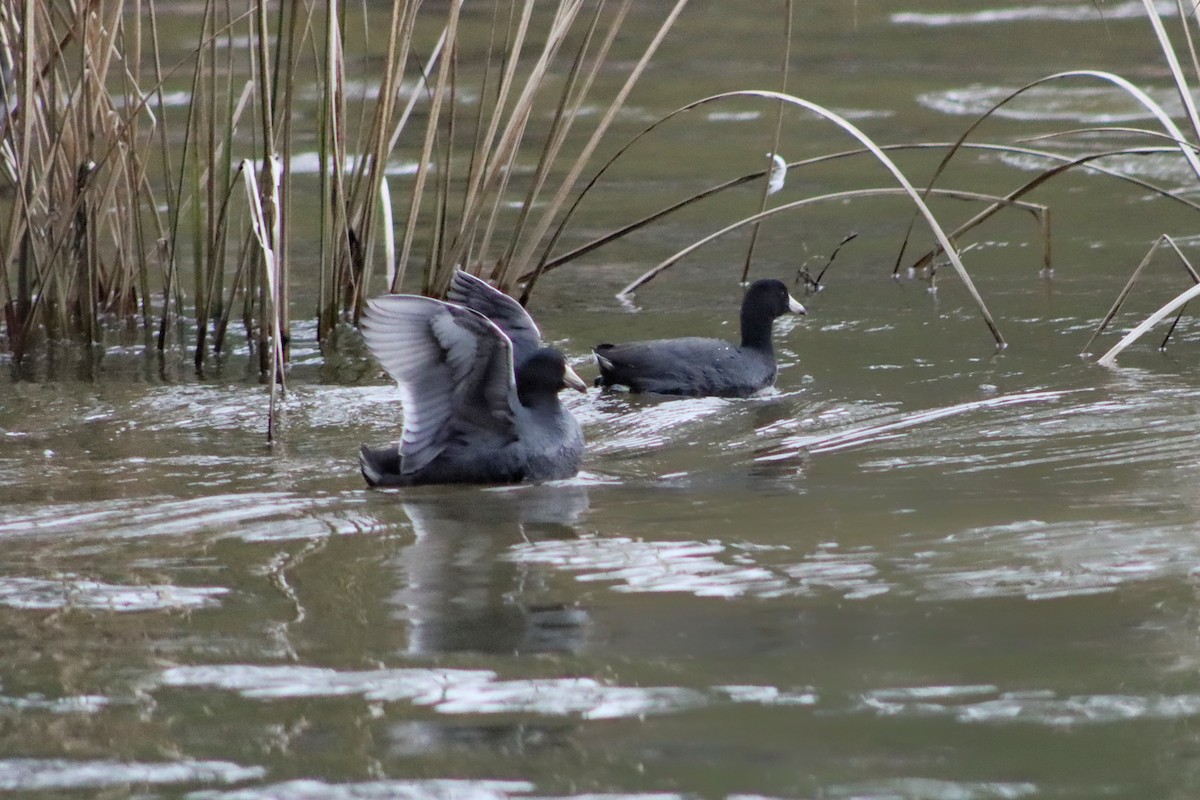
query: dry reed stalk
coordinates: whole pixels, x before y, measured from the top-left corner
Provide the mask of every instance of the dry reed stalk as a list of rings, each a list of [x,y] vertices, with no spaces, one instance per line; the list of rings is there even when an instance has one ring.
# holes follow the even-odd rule
[[[264,175],[268,181],[265,197],[260,189],[253,165],[243,160],[241,167],[251,219],[251,229],[262,256],[263,274],[269,319],[264,327],[270,330],[270,356],[269,379],[270,386],[267,440],[273,443],[278,389],[284,385],[284,342],[282,326],[282,305],[284,301],[280,293],[279,260],[274,243],[279,241],[281,202],[280,185],[282,177],[282,166],[278,158],[271,156],[264,163]]]
[[[319,186],[321,226],[319,249],[318,336],[323,339],[335,326],[339,309],[338,297],[343,282],[341,276],[350,259],[345,212],[345,120],[344,97],[345,74],[340,31],[337,23],[341,15],[340,0],[329,0],[324,33],[324,76],[319,127]]]
[[[30,333],[41,327],[53,336],[75,335],[88,341],[98,340],[101,316],[133,314],[140,304],[144,318],[148,316],[143,233],[139,217],[147,211],[144,148],[138,137],[137,117],[143,105],[130,101],[137,79],[114,57],[124,36],[122,21],[124,3],[78,5],[73,16],[52,14],[47,6],[28,0],[19,16],[3,16],[4,39],[17,38],[21,43],[18,98],[12,119],[6,111],[4,141],[19,189],[0,248],[10,346],[19,357],[25,351]],[[125,87],[124,103],[118,103],[107,87],[111,84]],[[18,272],[15,298],[7,270],[14,261]]]
[[[906,189],[888,187],[844,191],[809,197],[779,205],[734,222],[705,236],[665,259],[618,291],[617,297],[626,297],[631,294],[692,253],[718,239],[773,216],[809,205],[884,196],[911,196]],[[931,195],[967,201],[998,203],[1029,211],[1039,223],[1039,231],[1044,232],[1047,226],[1044,221],[1050,211],[1046,206],[962,190],[932,189]],[[1048,251],[1044,258],[1048,260]]]
[[[406,271],[415,235],[424,188],[429,175],[429,165],[437,137],[441,111],[450,81],[453,58],[444,55],[439,61],[437,81],[433,90],[429,112],[429,118],[418,164],[404,235],[398,260],[395,281],[402,280]],[[452,51],[454,47],[462,0],[452,0],[446,32],[447,48]],[[430,285],[429,270],[424,283],[427,291]]]
[[[506,32],[504,64],[488,114],[480,107],[480,120],[486,115],[488,120],[486,128],[477,122],[475,142],[462,208],[460,225],[451,237],[456,251],[461,252],[474,245],[479,224],[478,219],[484,208],[485,196],[494,177],[491,172],[500,148],[498,142],[502,127],[506,125],[505,113],[509,106],[509,95],[515,91],[519,78],[518,71],[533,12],[533,2],[522,3],[518,16],[515,2],[511,7],[510,17]],[[480,249],[485,251],[495,226],[496,214],[492,214],[484,228],[482,238],[485,243]],[[506,181],[512,170],[505,168],[500,177],[501,182]],[[521,103],[518,99],[510,118],[516,115]],[[492,51],[489,47],[488,68],[492,62]],[[474,259],[482,258],[477,249]],[[507,167],[513,163],[510,157]]]
[[[793,9],[791,0],[786,3],[786,27],[784,35],[784,46],[781,64],[781,78],[779,91],[784,94],[788,93],[788,78],[790,63]],[[780,102],[777,106],[776,118],[771,144],[766,156],[772,159],[778,157],[780,141],[782,135],[783,119],[786,103]],[[743,285],[747,282],[751,268],[755,249],[761,226],[761,222],[756,222],[752,228],[741,277]],[[772,188],[771,172],[768,172],[768,179],[764,181],[760,198],[759,213],[766,211]]]
[[[1140,155],[1150,153],[1161,152],[1160,148],[1139,149],[1130,148],[1121,150],[1090,154],[1058,165],[1041,173],[1008,194],[1000,198],[949,233],[949,237],[953,240],[985,221],[1006,206],[1011,205],[1022,197],[1058,175],[1096,160],[1125,155]],[[943,252],[940,244],[913,261],[912,268],[919,269],[931,265],[936,257]],[[1043,265],[1046,269],[1051,268],[1048,243],[1049,233],[1048,227],[1044,233],[1047,257]],[[898,263],[895,272],[899,269]]]
[[[397,104],[410,52],[417,8],[415,3],[397,1],[392,4],[387,47],[380,90],[370,123],[357,149],[360,154],[350,176],[342,175],[341,186],[348,193],[343,195],[346,207],[342,223],[344,227],[338,235],[345,238],[349,246],[343,253],[345,260],[342,269],[348,293],[343,305],[356,318],[361,308],[370,280],[378,226],[378,199],[388,160],[395,145],[393,137]]]
[[[408,268],[408,260],[411,253],[420,211],[421,199],[424,195],[426,182],[430,173],[430,163],[438,136],[438,129],[443,104],[451,82],[452,66],[454,59],[451,55],[456,46],[455,40],[458,30],[458,14],[462,9],[462,0],[452,0],[450,7],[450,19],[446,27],[446,53],[438,62],[438,77],[430,103],[430,117],[425,129],[425,138],[421,145],[421,153],[408,210],[408,220],[404,226],[404,240],[401,244],[400,255],[397,260],[395,281],[401,281]],[[426,271],[425,286],[427,293],[431,283],[430,278],[434,266],[431,262]]]
[[[1147,15],[1159,43],[1161,52],[1173,77],[1178,96],[1184,108],[1186,117],[1196,141],[1200,142],[1200,116],[1181,66],[1157,8],[1152,0],[1143,0]],[[1184,11],[1180,4],[1180,19],[1184,22],[1181,26],[1191,53],[1193,66],[1197,63],[1193,43],[1186,22],[1193,14]],[[1200,162],[1194,158],[1189,160],[1198,179],[1200,177]]]
[[[195,362],[201,368],[210,348],[220,352],[232,310],[240,299],[247,330],[256,331],[264,360],[268,341],[267,307],[275,307],[283,344],[288,339],[290,281],[288,232],[295,95],[290,81],[305,62],[300,56],[318,29],[326,34],[316,69],[324,73],[320,141],[322,199],[319,332],[327,333],[342,315],[354,316],[371,280],[372,256],[379,248],[386,165],[422,93],[401,102],[406,71],[412,69],[419,0],[393,0],[380,96],[357,127],[346,120],[342,5],[247,3],[245,8],[205,0],[195,48],[172,67],[164,66],[157,4],[151,0],[81,0],[64,16],[47,0],[24,0],[0,13],[0,33],[18,55],[14,93],[23,112],[0,119],[0,137],[14,175],[14,211],[0,231],[0,293],[10,345],[20,353],[35,329],[96,339],[104,315],[140,312],[144,322],[158,318],[158,347],[165,348],[189,299],[196,321]],[[579,123],[633,2],[625,0],[611,8],[578,0],[558,0],[544,16],[533,0],[514,0],[490,34],[505,43],[497,84],[469,127],[457,107],[459,1],[450,6],[447,26],[428,58],[431,108],[404,238],[398,246],[383,232],[389,285],[399,285],[413,257],[419,213],[433,208],[432,238],[424,285],[435,291],[457,263],[485,259],[496,241],[500,266],[515,278],[522,255],[535,245],[684,3],[675,3],[581,150],[567,155],[572,129]],[[237,179],[230,165],[249,108],[256,110],[250,130],[263,168],[275,153],[281,156],[279,225],[263,229],[276,259],[275,286],[241,260],[228,265],[232,197]],[[537,159],[511,230],[505,232],[510,178],[530,151]],[[530,147],[530,122],[542,120],[548,86],[558,81],[563,50],[568,53],[565,87],[552,101],[549,131],[535,152]],[[163,86],[179,71],[192,98],[185,111],[168,112]],[[473,140],[464,192],[457,187],[458,130],[469,128]],[[545,39],[534,59],[523,58],[532,29],[546,20]],[[162,274],[162,301],[150,303],[150,266]],[[248,65],[251,77],[240,91],[235,88]],[[561,162],[568,162],[565,180],[555,183]]]
[[[590,190],[598,183],[608,169],[633,145],[665,120],[659,120],[623,146],[597,172],[583,188],[562,218],[535,268],[517,278],[526,286],[522,301],[527,301],[533,277],[555,269],[690,205],[728,190],[766,177],[769,169],[755,171],[713,186],[651,213],[558,256],[550,257],[550,253]],[[1034,156],[1052,162],[1071,163],[1087,171],[1125,182],[1199,211],[1200,204],[1135,176],[1127,175],[1088,161],[1083,161],[1058,153],[1013,145],[963,142],[959,143],[923,142],[880,146],[886,152],[933,149],[940,150],[955,146],[961,149]],[[860,148],[789,162],[786,166],[789,171],[839,159],[869,155],[869,150]],[[1176,152],[1176,147],[1164,148],[1140,148],[1112,153],[1137,154]]]
[[[630,72],[621,88],[606,109],[604,114],[579,154],[570,166],[557,191],[542,213],[541,218],[527,238],[525,247],[499,278],[501,286],[507,287],[523,266],[532,262],[534,253],[564,206],[568,196],[576,184],[584,168],[662,42],[686,6],[686,0],[677,0],[665,17],[651,40]]]
[[[1151,248],[1135,269],[1110,310],[1085,347],[1087,350],[1099,333],[1104,330],[1123,304],[1154,253],[1164,240],[1172,247],[1195,284],[1171,300],[1145,319],[1098,359],[1097,363],[1106,366],[1114,366],[1117,355],[1134,343],[1152,327],[1174,311],[1180,312],[1163,341],[1165,345],[1189,301],[1200,294],[1200,277],[1181,252],[1171,237],[1163,235]],[[1171,74],[1188,122],[1195,139],[1188,142],[1176,126],[1163,124],[1168,136],[1177,143],[1197,179],[1200,180],[1200,159],[1196,152],[1200,137],[1200,116],[1192,96],[1192,91],[1156,6],[1149,0],[1143,0],[1147,15]],[[1180,3],[1176,3],[1182,22],[1180,26],[1186,42],[1193,70],[1200,81],[1200,62],[1197,58],[1195,44],[1187,23],[1193,17]]]
[[[1109,367],[1115,366],[1115,360],[1118,355],[1139,339],[1152,327],[1175,311],[1182,309],[1186,304],[1200,295],[1200,282],[1169,301],[1148,317],[1126,335],[1115,345],[1097,360],[1097,364]]]
[[[1106,315],[1083,348],[1081,355],[1088,355],[1092,344],[1095,340],[1108,326],[1124,304],[1143,272],[1151,262],[1155,253],[1165,244],[1169,245],[1179,259],[1182,266],[1195,284],[1200,284],[1200,274],[1193,268],[1172,237],[1162,234],[1146,253],[1133,272]]]
[[[542,49],[525,75],[518,73],[519,58],[529,31],[534,4],[526,1],[509,45],[512,52],[500,83],[497,98],[493,104],[480,165],[467,192],[461,219],[452,236],[449,253],[431,261],[426,271],[426,291],[435,291],[438,286],[448,281],[452,265],[464,263],[469,245],[473,242],[482,219],[488,217],[483,238],[487,241],[513,172],[539,90],[581,4],[572,0],[566,0],[558,8]],[[511,108],[507,104],[509,95],[515,95]],[[514,230],[509,237],[517,236]]]
[[[1028,83],[1010,93],[976,118],[947,151],[928,184],[932,186],[944,171],[950,161],[962,147],[971,134],[994,113],[1029,90],[1053,82],[1082,78],[1098,80],[1109,83],[1122,90],[1149,112],[1163,128],[1168,139],[1178,143],[1177,149],[1196,173],[1200,176],[1200,158],[1165,110],[1141,89],[1120,76],[1100,70],[1075,70],[1052,74]]]
[[[778,101],[810,111],[835,125],[858,141],[892,176],[917,208],[917,212],[925,219],[939,245],[943,248],[980,313],[999,348],[1006,344],[983,300],[944,231],[918,192],[884,151],[852,123],[835,113],[813,102],[791,95],[765,90],[740,90],[711,96],[692,102],[669,113],[634,137],[636,141],[669,119],[707,104],[737,97],[747,97]],[[696,246],[692,246],[671,257],[623,289],[618,296],[628,295]],[[724,229],[721,233],[772,214],[785,207],[777,207],[762,215],[755,215]],[[601,170],[607,169],[617,157],[632,145],[632,141],[622,148]],[[537,279],[538,270],[529,280]],[[595,179],[588,186],[594,185]]]
[[[505,248],[493,273],[501,275],[513,259],[520,237],[557,160],[566,142],[574,121],[580,118],[580,110],[588,95],[599,68],[610,51],[613,40],[628,12],[629,4],[628,0],[618,10],[616,16],[608,27],[608,32],[597,47],[597,51],[590,59],[592,68],[585,70],[591,46],[600,24],[602,6],[597,5],[580,44],[576,50],[551,120],[550,129],[538,157],[536,166]],[[486,253],[500,210],[500,204],[494,204],[487,232],[480,246],[480,252]],[[470,263],[471,257],[467,256],[466,261]]]

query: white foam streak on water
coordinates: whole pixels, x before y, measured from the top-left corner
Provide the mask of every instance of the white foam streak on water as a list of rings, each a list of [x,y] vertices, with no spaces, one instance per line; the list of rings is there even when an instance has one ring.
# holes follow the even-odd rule
[[[1162,183],[1179,184],[1181,189],[1191,189],[1196,177],[1186,160],[1177,152],[1170,153],[1117,156],[1109,156],[1095,163],[1120,175]],[[1016,153],[1002,153],[997,156],[1001,162],[1008,166],[1025,171],[1041,173],[1053,166],[1046,158]],[[1074,330],[1081,333],[1090,333],[1094,325],[1079,325]],[[1087,174],[1086,169],[1077,170],[1077,174]],[[1120,146],[1114,143],[1113,150]]]
[[[1153,115],[1127,93],[1111,85],[1082,84],[1083,78],[1071,78],[1032,87],[993,111],[994,106],[1014,92],[1019,86],[976,85],[922,93],[916,97],[920,105],[945,114],[957,116],[977,116],[990,111],[997,117],[1030,122],[1060,121],[1094,125],[1111,125],[1153,119]],[[1170,114],[1182,112],[1182,105],[1174,94],[1164,90],[1148,90],[1148,94]]]
[[[851,798],[855,800],[1014,800],[1039,794],[1040,790],[1036,784],[1025,782],[967,782],[920,778],[899,778],[895,779],[831,786],[822,795],[832,798]]]
[[[222,587],[182,587],[162,584],[142,586],[108,584],[71,575],[63,575],[53,579],[0,577],[0,605],[24,609],[51,609],[78,608],[119,612],[137,612],[176,609],[193,609],[218,605],[218,599],[230,590]]]
[[[1124,3],[1108,4],[1083,3],[1064,5],[1033,5],[991,9],[978,11],[937,13],[929,12],[900,12],[892,14],[890,18],[894,24],[940,27],[963,25],[1034,21],[1087,22],[1103,19],[1108,21],[1144,17],[1146,13],[1142,2],[1133,0]],[[1164,17],[1173,17],[1176,13],[1176,7],[1168,2],[1158,2],[1155,9]]]
[[[816,692],[810,688],[802,690],[783,690],[773,686],[747,685],[730,685],[715,687],[720,691],[727,693],[733,702],[753,703],[770,706],[805,706],[816,705],[818,698]]]
[[[777,707],[821,707],[822,700],[813,687],[787,689],[768,685],[719,685],[706,691],[681,687],[621,687],[586,678],[499,680],[484,671],[402,669],[348,672],[306,667],[276,666],[215,665],[167,669],[157,680],[160,685],[179,687],[219,687],[258,700],[304,697],[358,695],[375,702],[408,701],[443,714],[525,714],[592,719],[636,718],[652,714],[669,714],[731,702]],[[877,689],[863,693],[837,708],[826,703],[822,713],[869,713],[881,716],[916,717],[945,717],[964,724],[1030,724],[1054,728],[1112,723],[1142,719],[1187,719],[1200,716],[1200,694],[1092,694],[1061,697],[1049,689],[1005,692],[992,685],[939,685]]]
[[[830,452],[877,442],[900,435],[903,430],[954,416],[981,410],[1033,403],[1054,401],[1073,393],[1068,391],[1035,391],[989,398],[957,404],[950,406],[901,415],[872,424],[835,432],[785,438],[771,453],[758,457],[758,461],[766,462],[794,458],[804,453]]]
[[[315,780],[296,780],[270,786],[226,791],[205,790],[187,795],[188,800],[501,800],[514,797],[524,797],[536,790],[534,784],[518,781],[484,780],[435,779],[431,780],[394,780],[341,784],[331,784]],[[537,795],[538,800],[640,800],[684,800],[685,795],[670,793],[587,793],[560,797]]]
[[[393,669],[347,672],[326,668],[298,666],[214,665],[170,668],[161,675],[160,681],[163,686],[212,686],[237,692],[246,697],[262,699],[325,696],[360,695],[368,699],[382,701],[408,700],[422,705],[433,705],[445,698],[447,692],[454,686],[485,684],[497,680],[494,672],[481,670]]]
[[[429,707],[442,714],[473,714],[532,713],[556,716],[578,715],[586,719],[622,718],[677,711],[706,703],[705,694],[676,687],[625,687],[608,685],[588,678],[500,680],[490,671],[412,669],[395,669],[349,672],[314,667],[217,665],[170,668],[158,678],[163,686],[211,686],[236,691],[246,697],[260,699],[355,695],[377,702],[406,701]]]
[[[1185,719],[1200,716],[1200,694],[1164,695],[1160,694],[1138,695],[1095,694],[1060,697],[1049,691],[1000,692],[993,687],[962,687],[940,687],[879,690],[866,693],[861,697],[859,709],[883,716],[945,716],[961,723],[990,724],[1024,723],[1053,727],[1108,724],[1133,720],[1158,719]],[[989,693],[986,699],[970,700]],[[962,697],[966,702],[952,702]]]
[[[192,499],[178,500],[155,497],[35,507],[32,512],[0,522],[0,537],[27,536],[140,539],[149,536],[177,536],[209,533],[219,537],[235,537],[247,541],[261,541],[312,538],[348,533],[356,533],[378,526],[371,519],[361,518],[349,511],[347,498],[337,495],[320,497],[282,492],[249,492],[238,494],[216,494]]]
[[[623,592],[686,592],[698,596],[731,597],[753,594],[765,596],[784,592],[788,588],[783,576],[762,567],[727,564],[717,559],[716,555],[726,552],[726,546],[718,542],[649,542],[617,537],[523,543],[512,548],[506,557],[516,562],[549,564],[575,572],[580,581],[611,581],[617,583],[613,590]]]
[[[164,785],[168,784],[213,783],[227,784],[261,778],[266,771],[259,767],[246,767],[223,761],[185,761],[157,763],[52,759],[14,758],[0,760],[0,789],[12,791],[42,791],[118,787],[128,784]]]
[[[571,573],[582,582],[611,582],[613,591],[625,593],[681,592],[700,597],[781,597],[834,595],[846,600],[864,600],[888,593],[929,602],[1006,597],[1042,600],[1112,591],[1125,584],[1171,576],[1186,577],[1193,564],[1200,563],[1200,544],[1193,544],[1188,524],[1149,527],[1117,523],[1101,524],[1086,518],[1050,524],[1033,519],[968,530],[936,542],[918,538],[885,553],[870,547],[840,548],[822,545],[796,560],[790,547],[753,551],[714,541],[646,541],[617,537],[528,542],[512,546],[505,557],[523,564],[546,564]]]
[[[511,797],[526,795],[534,790],[534,785],[523,781],[439,779],[427,780],[384,780],[369,782],[333,784],[317,780],[294,780],[267,786],[225,791],[208,790],[188,793],[187,800],[504,800]]]
[[[111,703],[108,697],[96,695],[79,695],[55,698],[49,698],[38,695],[31,695],[20,697],[10,697],[0,696],[0,707],[21,711],[41,711],[58,714],[91,714],[99,712]]]
[[[294,174],[319,174],[321,167],[321,155],[316,152],[300,152],[292,155],[289,164],[289,170]],[[410,161],[402,162],[389,162],[386,168],[386,175],[414,175],[418,171],[419,163]],[[362,158],[354,156],[346,156],[344,160],[344,167],[347,172],[352,172],[359,169],[358,165]],[[327,164],[327,170],[331,171]]]
[[[718,398],[693,398],[671,399],[632,398],[618,394],[601,396],[599,404],[590,404],[586,407],[572,408],[585,426],[602,423],[605,429],[604,437],[588,443],[589,455],[602,455],[621,452],[641,452],[661,446],[678,437],[689,428],[706,422],[713,416],[731,408],[731,401]]]

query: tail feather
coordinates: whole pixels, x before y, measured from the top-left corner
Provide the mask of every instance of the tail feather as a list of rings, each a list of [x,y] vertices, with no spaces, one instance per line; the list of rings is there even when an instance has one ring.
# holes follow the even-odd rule
[[[401,458],[398,451],[398,445],[392,445],[379,448],[373,448],[363,444],[360,449],[359,460],[360,470],[369,487],[405,485],[401,475]]]
[[[613,372],[617,369],[613,361],[601,354],[601,350],[605,350],[610,349],[613,345],[605,343],[596,346],[593,351],[600,374],[594,379],[594,386],[600,387],[613,384]]]

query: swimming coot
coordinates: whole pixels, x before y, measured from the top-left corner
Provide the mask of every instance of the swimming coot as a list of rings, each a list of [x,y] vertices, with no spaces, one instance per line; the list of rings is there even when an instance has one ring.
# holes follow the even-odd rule
[[[601,373],[596,382],[600,386],[623,385],[632,391],[687,396],[745,397],[774,384],[777,372],[772,343],[772,327],[775,319],[787,312],[805,314],[805,308],[791,296],[780,280],[765,279],[754,282],[746,291],[741,308],[741,344],[738,348],[725,341],[713,338],[691,337],[631,342],[622,344],[601,344],[593,348]]]
[[[559,401],[558,392],[567,387],[586,392],[586,386],[556,349],[538,347],[526,356],[519,374],[514,372],[513,342],[501,328],[481,314],[464,307],[420,296],[387,295],[370,300],[362,322],[363,336],[370,350],[398,384],[404,417],[400,442],[380,448],[362,446],[359,463],[364,477],[370,486],[401,486],[438,483],[508,483],[565,478],[577,474],[583,455],[583,436],[577,420]]]

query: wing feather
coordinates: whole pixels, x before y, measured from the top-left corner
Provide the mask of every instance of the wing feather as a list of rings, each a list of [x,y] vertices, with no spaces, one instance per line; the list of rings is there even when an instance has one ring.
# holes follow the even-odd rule
[[[404,416],[400,448],[403,474],[419,472],[446,449],[465,430],[486,430],[502,437],[511,437],[518,402],[513,374],[511,342],[501,329],[477,312],[429,298],[411,295],[386,295],[370,300],[361,327],[367,346],[398,385]]]
[[[542,337],[540,330],[525,308],[513,298],[490,285],[484,280],[461,270],[455,270],[447,294],[447,301],[468,308],[485,316],[503,330],[512,343],[514,363],[519,364],[541,347]]]

